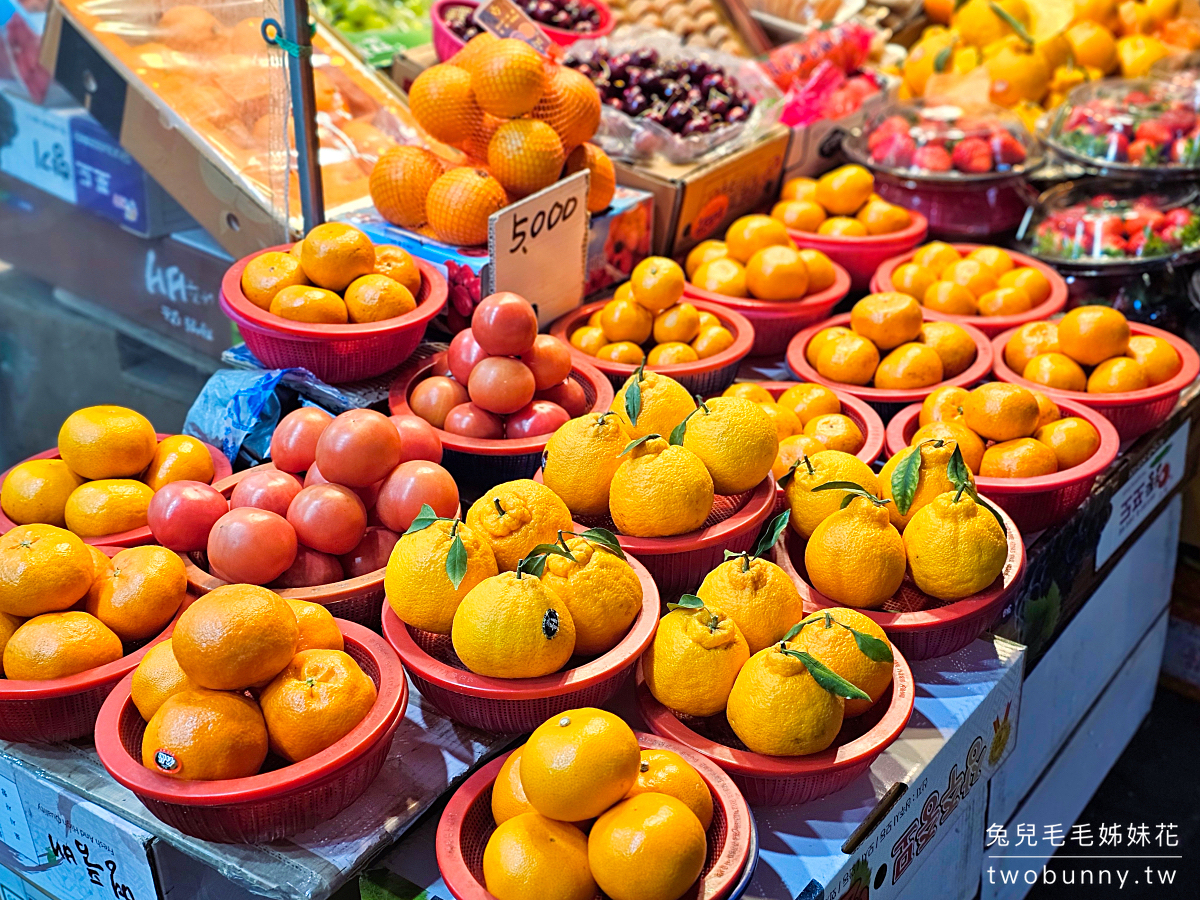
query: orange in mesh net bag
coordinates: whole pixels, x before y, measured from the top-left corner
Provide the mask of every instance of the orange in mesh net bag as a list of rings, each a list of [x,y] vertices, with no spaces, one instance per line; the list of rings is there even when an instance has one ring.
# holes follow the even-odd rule
[[[564,157],[562,144],[553,128],[538,119],[513,119],[499,126],[488,147],[488,163],[493,175],[509,193],[515,196],[524,196],[542,189],[555,182],[561,173]]]
[[[426,198],[432,185],[443,173],[441,162],[435,154],[422,148],[405,146],[392,148],[380,156],[370,175],[370,194],[373,202],[382,217],[391,223],[415,229],[426,222]]]
[[[481,108],[492,115],[509,118],[521,116],[531,112],[545,91],[547,78],[545,59],[529,45],[517,39],[501,39],[490,43],[478,54],[470,73],[471,87]]]
[[[560,66],[550,77],[542,97],[532,111],[532,116],[549,124],[559,136],[564,148],[568,150],[589,140],[594,134],[599,125],[601,116],[601,105],[599,93],[589,78],[571,68]]]
[[[482,244],[488,240],[488,217],[508,204],[508,198],[501,184],[485,170],[467,167],[458,167],[441,176],[430,188],[426,202],[428,223],[437,237],[445,242],[460,245]]]

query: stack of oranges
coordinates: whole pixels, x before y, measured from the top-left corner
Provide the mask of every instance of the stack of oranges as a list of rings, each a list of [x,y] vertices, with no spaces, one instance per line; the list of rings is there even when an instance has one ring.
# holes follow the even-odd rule
[[[799,300],[830,288],[837,278],[832,263],[825,254],[811,249],[798,250],[781,221],[769,216],[755,214],[741,217],[731,224],[722,241],[706,240],[697,245],[687,256],[685,266],[689,281],[698,288],[725,296],[773,301]]]
[[[370,194],[380,214],[391,223],[413,229],[427,226],[433,237],[454,245],[475,245],[487,242],[488,217],[514,200],[546,188],[562,176],[585,170],[590,171],[589,211],[598,212],[609,206],[616,182],[612,161],[595,145],[588,143],[600,123],[601,105],[598,91],[587,77],[569,67],[552,65],[523,40],[498,38],[485,32],[470,40],[452,59],[426,69],[414,81],[408,94],[413,116],[430,136],[467,154],[467,165],[451,166],[435,153],[416,147],[396,147],[382,154],[370,177]]]
[[[121,550],[110,560],[105,554],[84,544],[78,536],[52,525],[34,524],[16,527],[0,537],[0,641],[4,674],[8,679],[38,681],[62,678],[116,661],[124,655],[123,645],[144,641],[161,633],[183,604],[187,586],[184,564],[174,552],[153,545]]]
[[[800,383],[790,386],[777,400],[761,385],[751,382],[741,382],[732,385],[724,391],[723,396],[741,397],[758,403],[768,414],[776,426],[779,445],[772,473],[778,482],[798,459],[826,450],[837,450],[853,455],[858,453],[865,443],[865,437],[856,423],[842,412],[841,401],[829,387],[813,383]]]
[[[980,247],[963,256],[952,244],[932,242],[918,249],[912,260],[897,267],[891,277],[894,290],[910,295],[925,307],[942,313],[966,316],[997,316],[1023,313],[1041,304],[1051,295],[1051,285],[1043,273],[1030,266],[1017,265],[1008,253],[997,247]]]
[[[1174,377],[1182,369],[1182,360],[1173,346],[1163,338],[1147,335],[1132,336],[1127,320],[1119,311],[1104,306],[1082,306],[1070,311],[1057,322],[1034,322],[1021,326],[1005,346],[1004,357],[1009,368],[1027,380],[1053,389],[1094,393],[1121,393],[1153,387]]]
[[[699,310],[690,303],[682,302],[685,280],[683,269],[672,260],[662,257],[648,257],[635,267],[629,280],[618,287],[611,301],[590,316],[586,325],[575,330],[568,339],[574,348],[599,359],[636,365],[644,363],[655,366],[692,362],[710,357],[729,348],[734,343],[734,336],[713,313]],[[646,354],[642,348],[649,341],[653,344]]]
[[[253,776],[259,772],[270,751],[291,764],[308,758],[343,738],[369,713],[377,697],[376,685],[344,649],[344,638],[330,612],[317,604],[285,599],[264,587],[239,584],[222,586],[194,602],[181,616],[171,638],[151,648],[133,674],[130,697],[147,724],[142,741],[142,765],[158,774],[187,781],[218,780]]]
[[[923,402],[918,421],[920,426],[911,439],[910,447],[931,440],[954,441],[960,449],[964,462],[973,474],[990,478],[1035,477],[1069,469],[1088,460],[1100,447],[1100,435],[1091,423],[1080,417],[1063,417],[1058,406],[1043,393],[996,381],[969,391],[960,387],[946,386],[933,391]]]
[[[371,323],[403,315],[415,309],[422,276],[412,256],[394,244],[375,246],[365,233],[352,226],[335,222],[316,226],[288,252],[269,251],[249,260],[240,278],[243,295],[256,306],[282,318],[300,322],[324,324]]]
[[[851,164],[840,167],[815,180],[808,178],[793,178],[784,183],[780,200],[772,209],[771,216],[791,229],[823,235],[853,238],[888,234],[908,228],[912,220],[908,211],[884,200],[874,192],[874,177],[865,167]]]
[[[856,303],[851,312],[850,327],[834,326],[821,330],[811,338],[805,349],[806,360],[824,377],[835,382],[862,386],[872,384],[877,389],[906,390],[927,387],[964,372],[974,361],[977,351],[973,338],[961,327],[949,322],[924,322],[920,305],[912,296],[896,291],[868,295]],[[891,351],[881,358],[881,351]]]
[[[714,808],[711,790],[695,769],[678,753],[660,749],[641,750],[635,733],[616,714],[593,708],[580,708],[557,714],[533,731],[527,742],[507,757],[491,790],[491,811],[497,826],[484,849],[482,865],[487,892],[500,900],[591,900],[601,893],[616,900],[676,900],[691,889],[704,869]]]
[[[151,422],[136,411],[118,406],[94,406],[75,411],[63,424],[58,434],[59,459],[31,459],[13,468],[0,487],[0,507],[9,519],[19,525],[38,523],[63,527],[83,538],[97,538],[146,526],[148,506],[156,491],[170,483],[183,480],[210,483],[215,473],[212,455],[200,440],[179,434],[159,441]]]

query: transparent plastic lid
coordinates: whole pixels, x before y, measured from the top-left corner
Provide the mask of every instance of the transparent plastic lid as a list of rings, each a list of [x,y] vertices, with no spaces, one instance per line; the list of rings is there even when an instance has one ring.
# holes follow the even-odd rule
[[[1157,79],[1109,80],[1084,84],[1073,90],[1054,116],[1049,126],[1046,141],[1055,151],[1086,166],[1104,171],[1152,172],[1175,173],[1200,167],[1200,89],[1194,77],[1177,76]]]
[[[1059,185],[1042,195],[1038,206],[1017,236],[1029,253],[1046,261],[1109,266],[1183,259],[1200,252],[1200,188],[1192,184],[1149,186],[1137,183],[1095,179],[1091,181]]]
[[[1041,146],[1016,115],[1005,108],[990,104],[966,105],[917,100],[887,106],[869,118],[861,129],[850,135],[844,143],[845,151],[855,160],[876,170],[911,178],[945,181],[982,180],[1009,177],[1032,170],[1043,162]]]

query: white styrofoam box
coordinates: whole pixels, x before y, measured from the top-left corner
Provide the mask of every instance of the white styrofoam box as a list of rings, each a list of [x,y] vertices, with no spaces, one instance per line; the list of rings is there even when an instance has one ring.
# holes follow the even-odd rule
[[[934,846],[930,854],[909,884],[899,892],[894,900],[930,900],[935,896],[940,900],[972,900],[978,891],[983,848],[978,836],[985,831],[986,794],[971,794],[964,804],[966,810],[964,816],[950,832]]]
[[[1137,643],[1170,602],[1181,515],[1181,499],[1176,497],[1133,545],[1026,678],[1021,700],[1018,735],[1012,754],[990,780],[988,822],[1006,822]]]
[[[1058,835],[1069,835],[1073,824],[1132,738],[1153,702],[1169,616],[1163,611],[1120,668],[1118,673],[1015,814],[1006,823],[1008,846],[986,848],[982,863],[980,900],[1020,900],[1039,882],[1044,867],[1056,849],[1046,841],[1047,826],[1058,826]],[[1111,884],[1118,884],[1118,871],[1140,874],[1143,865],[1139,860],[1098,859],[1088,863],[1097,879],[1101,869],[1110,871]],[[1035,845],[1016,847],[1017,826],[1033,824]],[[1103,850],[1079,850],[1069,841],[1062,849],[1063,855],[1102,854]],[[1079,896],[1102,896],[1085,890]]]

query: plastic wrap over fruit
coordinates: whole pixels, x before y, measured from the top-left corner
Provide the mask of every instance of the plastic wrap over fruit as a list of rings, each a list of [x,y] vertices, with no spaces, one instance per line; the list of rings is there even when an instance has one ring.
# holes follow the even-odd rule
[[[197,5],[146,0],[63,0],[69,14],[118,60],[124,75],[159,104],[165,116],[227,176],[271,207],[280,223],[298,224],[299,193],[285,53],[264,38],[264,20],[283,21],[279,0],[228,0]],[[369,203],[368,180],[375,160],[390,146],[428,141],[399,98],[398,90],[356,59],[332,34],[319,26],[313,36],[313,57],[321,167],[327,213]]]
[[[1130,79],[1084,84],[1074,90],[1056,112],[1047,132],[1046,142],[1069,159],[1104,170],[1138,172],[1157,171],[1179,173],[1200,168],[1200,87],[1193,74],[1181,73],[1170,79]]]
[[[569,50],[565,64],[588,76],[599,89],[603,103],[602,122],[594,140],[607,154],[628,159],[645,159],[660,154],[673,163],[688,163],[710,154],[727,154],[763,135],[779,118],[782,94],[756,63],[732,55],[688,45],[666,31],[623,27],[606,39],[576,42]]]
[[[792,128],[804,126],[820,120],[836,121],[856,113],[867,98],[876,94],[885,87],[884,76],[868,71],[847,74],[836,64],[826,59],[814,69],[806,81],[793,85],[785,98],[780,118],[781,123]]]
[[[1109,269],[1130,264],[1181,263],[1200,255],[1200,188],[1193,182],[1153,187],[1140,182],[1093,179],[1089,181],[1060,185],[1044,193],[1018,237],[1028,252],[1051,263]]]
[[[1043,149],[1014,112],[991,104],[956,104],[923,100],[916,100],[886,106],[871,117],[845,141],[844,148],[851,158],[873,169],[909,178],[943,181],[974,181],[1010,177],[1028,172],[1040,165],[1044,160]]]
[[[772,50],[761,66],[767,75],[782,91],[797,87],[808,81],[810,75],[822,64],[829,63],[847,75],[861,68],[866,61],[877,34],[875,30],[861,24],[852,22],[827,28],[815,29],[806,38],[785,44]]]

